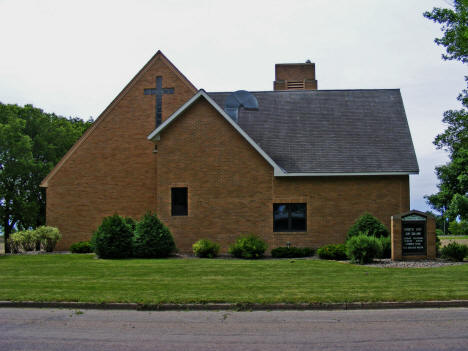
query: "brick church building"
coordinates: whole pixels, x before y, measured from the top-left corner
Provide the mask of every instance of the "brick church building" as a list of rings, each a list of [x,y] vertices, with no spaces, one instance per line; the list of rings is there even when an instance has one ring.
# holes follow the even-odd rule
[[[104,217],[116,213],[138,219],[150,209],[170,228],[180,252],[188,252],[195,241],[201,238],[208,238],[220,243],[223,251],[241,234],[252,233],[263,237],[271,248],[286,245],[317,247],[330,243],[344,242],[347,230],[357,217],[367,210],[389,227],[390,216],[409,210],[409,174],[418,174],[418,165],[399,89],[351,90],[318,90],[314,63],[276,65],[273,91],[206,92],[196,88],[159,50],[110,104],[43,181],[41,186],[47,188],[47,224],[58,227],[63,236],[56,249],[65,250],[75,242],[89,239]]]

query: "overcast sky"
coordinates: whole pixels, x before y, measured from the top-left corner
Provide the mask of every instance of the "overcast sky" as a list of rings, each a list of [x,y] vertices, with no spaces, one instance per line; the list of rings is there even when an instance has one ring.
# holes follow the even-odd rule
[[[1,43],[0,66],[0,103],[32,104],[48,112],[87,119],[91,116],[95,119],[159,48],[181,70],[196,87],[209,91],[258,90],[272,90],[275,63],[315,61],[319,89],[400,88],[403,98],[421,172],[410,177],[411,195],[411,209],[428,210],[423,196],[436,191],[437,178],[434,173],[434,167],[447,161],[446,152],[434,150],[433,138],[445,128],[441,122],[443,110],[460,107],[455,98],[464,86],[463,75],[467,74],[466,66],[456,62],[444,62],[441,58],[442,49],[434,44],[433,39],[441,35],[440,26],[422,17],[422,13],[435,7],[449,7],[449,0],[328,0],[204,1],[135,1],[0,0],[0,33]]]

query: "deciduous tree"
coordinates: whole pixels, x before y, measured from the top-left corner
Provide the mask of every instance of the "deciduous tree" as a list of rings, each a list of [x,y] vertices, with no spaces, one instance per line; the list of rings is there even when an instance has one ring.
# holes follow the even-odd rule
[[[9,235],[15,228],[20,229],[34,228],[45,224],[45,191],[39,187],[40,182],[67,151],[89,126],[92,122],[85,122],[77,118],[68,119],[54,114],[45,113],[41,110],[30,105],[23,106],[0,104],[0,226],[5,236],[5,244]]]
[[[434,143],[437,148],[448,151],[450,160],[447,164],[436,167],[436,173],[440,182],[438,186],[439,190],[436,194],[425,196],[431,206],[442,213],[448,218],[452,220],[457,217],[468,219],[468,93],[468,89],[464,89],[458,97],[462,107],[457,110],[449,110],[444,113],[443,120],[447,127],[443,133],[436,136]],[[424,16],[442,25],[443,37],[434,39],[436,43],[445,47],[446,53],[442,55],[444,60],[455,60],[468,64],[468,0],[455,0],[452,8],[435,8],[430,12],[425,12]],[[468,77],[465,76],[465,82],[468,83]]]

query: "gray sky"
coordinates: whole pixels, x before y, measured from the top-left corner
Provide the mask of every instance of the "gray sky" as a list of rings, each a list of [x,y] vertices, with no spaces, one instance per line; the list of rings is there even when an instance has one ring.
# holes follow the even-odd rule
[[[441,35],[440,26],[422,17],[422,13],[434,7],[448,7],[449,0],[325,0],[205,1],[136,1],[0,0],[0,37],[1,41],[0,68],[0,101],[4,103],[32,104],[49,112],[86,119],[91,116],[95,119],[159,48],[183,72],[196,87],[209,91],[254,90],[272,90],[275,63],[312,61],[316,63],[319,89],[400,88],[403,98],[421,172],[411,178],[411,208],[427,210],[423,196],[436,190],[437,179],[434,174],[434,166],[448,161],[445,152],[435,150],[432,140],[444,127],[441,121],[443,110],[460,107],[455,98],[464,86],[463,75],[467,74],[466,66],[456,62],[441,61],[442,50],[432,40]]]

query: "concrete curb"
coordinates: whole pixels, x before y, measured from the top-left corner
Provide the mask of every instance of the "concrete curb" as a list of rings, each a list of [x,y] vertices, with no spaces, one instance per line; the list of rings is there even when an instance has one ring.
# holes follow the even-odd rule
[[[76,302],[42,302],[22,301],[18,302],[12,301],[0,301],[0,308],[48,308],[71,309],[90,309],[113,310],[129,310],[152,311],[211,311],[224,310],[247,311],[294,310],[361,310],[384,309],[432,308],[468,307],[468,300],[451,300],[449,301],[424,301],[392,302],[361,302],[339,303],[321,303],[299,304],[287,304],[283,303],[269,304],[229,303],[184,304],[148,304],[126,303],[98,303]]]

